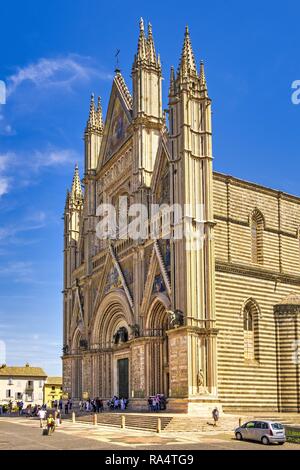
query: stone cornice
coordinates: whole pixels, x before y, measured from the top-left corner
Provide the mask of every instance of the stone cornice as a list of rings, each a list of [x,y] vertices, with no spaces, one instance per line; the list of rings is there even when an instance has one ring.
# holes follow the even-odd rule
[[[216,260],[215,268],[217,272],[223,272],[261,279],[270,280],[270,281],[279,282],[290,284],[299,285],[300,287],[300,276],[286,273],[280,273],[276,271],[269,270],[265,268],[260,266],[256,266],[244,265],[236,263],[232,263],[219,260]]]
[[[223,181],[239,187],[245,188],[256,191],[259,190],[259,192],[275,196],[280,198],[284,200],[290,200],[294,202],[300,203],[300,197],[274,189],[263,186],[253,182],[249,182],[235,177],[231,175],[227,175],[222,173],[217,172],[213,172],[213,176],[214,180]]]

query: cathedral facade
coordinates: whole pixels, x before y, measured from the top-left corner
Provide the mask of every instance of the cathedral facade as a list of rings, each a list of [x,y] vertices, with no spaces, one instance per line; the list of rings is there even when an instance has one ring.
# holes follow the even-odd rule
[[[72,398],[93,397],[110,398],[114,395],[128,398],[132,409],[145,409],[149,395],[163,394],[167,397],[169,410],[204,414],[216,404],[226,411],[255,409],[287,411],[300,411],[300,358],[298,354],[300,331],[300,198],[213,171],[211,106],[203,63],[197,68],[187,27],[177,72],[171,69],[168,110],[162,109],[162,71],[159,57],[156,53],[151,24],[146,32],[141,19],[137,50],[132,67],[132,95],[119,69],[115,72],[105,123],[102,116],[101,101],[96,104],[92,95],[85,135],[84,192],[76,166],[71,190],[67,194],[64,216],[63,365],[63,388]],[[133,206],[158,207],[154,222],[148,218],[143,222],[144,237],[122,236],[118,219],[114,236],[98,237],[99,207],[111,203],[119,217],[120,201],[125,201],[129,222]],[[180,219],[164,208],[183,207]]]

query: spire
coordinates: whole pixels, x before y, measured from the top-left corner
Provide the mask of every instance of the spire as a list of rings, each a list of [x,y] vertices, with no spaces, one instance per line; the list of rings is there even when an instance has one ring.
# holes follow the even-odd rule
[[[148,59],[150,64],[152,64],[156,65],[157,63],[155,48],[152,32],[152,27],[151,23],[148,23],[148,37],[147,41],[148,49]]]
[[[196,75],[197,73],[195,60],[194,55],[192,48],[191,43],[188,26],[186,26],[185,33],[184,42],[182,50],[180,62],[178,72],[180,75],[185,76],[192,74]]]
[[[97,128],[101,131],[103,131],[103,119],[102,110],[101,99],[99,95],[98,98],[97,108],[96,115],[96,124]]]
[[[96,132],[94,131],[102,132],[103,130],[103,125],[102,110],[100,97],[98,97],[98,102],[97,111],[95,105],[94,92],[91,96],[90,103],[89,117],[87,123],[85,132],[92,131]]]
[[[174,68],[175,67],[171,66],[170,77],[170,83],[169,92],[169,96],[174,96],[175,94],[175,75]]]
[[[147,51],[148,47],[144,29],[144,22],[142,17],[140,20],[140,31],[138,43],[137,60],[146,60],[147,56]]]
[[[204,63],[201,59],[200,66],[200,72],[199,74],[200,86],[202,90],[207,90],[207,86],[205,74]]]
[[[96,116],[95,107],[94,94],[92,93],[90,101],[90,108],[89,113],[88,126],[93,127],[96,125]]]
[[[83,195],[80,178],[79,173],[78,165],[76,164],[72,183],[72,187],[70,196],[72,200],[81,200],[83,199]]]

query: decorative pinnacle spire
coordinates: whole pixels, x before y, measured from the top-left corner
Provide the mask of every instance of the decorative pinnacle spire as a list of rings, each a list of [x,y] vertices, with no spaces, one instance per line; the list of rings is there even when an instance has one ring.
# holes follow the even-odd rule
[[[204,67],[204,63],[201,59],[200,66],[200,75],[199,73],[200,86],[203,90],[207,90],[207,86]]]
[[[95,108],[94,93],[92,93],[90,101],[90,107],[89,114],[88,125],[93,127],[94,126],[96,125],[96,115]]]
[[[147,42],[148,48],[148,59],[150,64],[155,64],[155,66],[157,62],[156,58],[156,55],[153,37],[152,32],[152,27],[151,23],[148,23],[148,38]]]
[[[89,117],[87,123],[86,129],[85,132],[91,131],[89,132],[97,131],[102,132],[103,130],[103,126],[102,109],[101,104],[100,97],[98,97],[98,104],[97,111],[95,105],[94,92],[91,96],[90,103]]]
[[[140,31],[138,43],[137,59],[144,60],[147,58],[147,40],[145,36],[144,27],[144,22],[142,17],[140,20]]]
[[[144,31],[144,21],[142,17],[140,19],[140,31]]]
[[[96,115],[96,124],[98,129],[102,131],[103,129],[103,121],[102,110],[101,99],[99,95],[98,98],[97,108]]]
[[[188,26],[186,26],[185,31],[184,43],[183,45],[180,62],[179,66],[178,73],[184,76],[186,76],[192,74],[196,75],[197,73],[195,60],[193,51],[192,49]]]
[[[80,178],[79,173],[79,171],[77,163],[76,162],[74,173],[72,184],[71,193],[70,195],[72,200],[81,200],[83,199],[83,195]]]
[[[175,67],[171,66],[170,77],[170,81],[169,96],[171,96],[175,95],[175,75],[174,68]]]

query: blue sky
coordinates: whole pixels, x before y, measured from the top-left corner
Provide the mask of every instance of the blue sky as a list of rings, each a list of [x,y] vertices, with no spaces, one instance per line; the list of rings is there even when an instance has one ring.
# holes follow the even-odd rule
[[[139,17],[143,16],[145,21],[151,21],[157,51],[161,54],[164,78],[164,106],[167,107],[167,93],[170,65],[177,67],[183,40],[184,28],[188,23],[197,61],[204,60],[210,95],[213,101],[214,168],[219,171],[299,195],[300,106],[291,103],[291,83],[300,78],[299,53],[299,2],[223,1],[201,2],[194,0],[187,3],[188,11],[177,11],[175,1],[130,2],[85,0],[19,1],[2,2],[0,13],[0,32],[1,50],[0,79],[6,82],[8,93],[6,105],[0,106],[0,340],[7,342],[7,364],[22,364],[26,362],[44,367],[48,374],[59,374],[62,330],[62,218],[66,189],[70,185],[75,161],[83,168],[83,131],[87,117],[91,91],[101,95],[104,111],[107,106],[115,64],[115,49],[121,49],[120,64],[124,76],[131,89],[130,71],[137,43]]]

